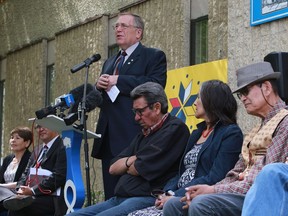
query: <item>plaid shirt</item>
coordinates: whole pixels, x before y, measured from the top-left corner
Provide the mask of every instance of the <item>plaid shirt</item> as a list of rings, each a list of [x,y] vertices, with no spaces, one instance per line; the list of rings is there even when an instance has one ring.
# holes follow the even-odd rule
[[[252,166],[247,177],[245,177],[243,181],[238,179],[239,174],[245,170],[246,166],[243,158],[241,153],[240,158],[233,169],[227,173],[226,177],[221,181],[214,185],[214,189],[216,193],[225,193],[242,194],[246,194],[249,189],[253,183],[256,177],[261,170],[264,166],[270,163],[279,162],[285,162],[288,152],[288,116],[286,116],[276,129],[270,146],[268,147],[266,156],[262,160],[261,164],[258,163],[253,165]],[[268,114],[266,118],[262,120],[262,125],[264,125],[282,109],[286,107],[285,103],[281,99],[273,108]]]

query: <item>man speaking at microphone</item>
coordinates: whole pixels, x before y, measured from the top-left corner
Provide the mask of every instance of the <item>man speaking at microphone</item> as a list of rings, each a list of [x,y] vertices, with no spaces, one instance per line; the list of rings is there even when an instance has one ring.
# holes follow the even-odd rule
[[[106,60],[103,66],[101,74],[96,83],[96,88],[102,92],[103,97],[103,101],[97,125],[96,133],[102,135],[101,139],[95,139],[92,151],[92,157],[102,160],[102,169],[104,185],[105,199],[108,199],[114,195],[114,189],[119,177],[109,174],[110,160],[120,153],[123,149],[127,147],[134,137],[141,129],[134,120],[134,115],[132,111],[132,100],[129,93],[137,86],[149,81],[159,83],[165,89],[167,74],[167,65],[165,53],[160,50],[143,46],[140,41],[143,37],[144,29],[144,23],[141,17],[137,15],[129,13],[120,13],[114,27],[116,42],[121,49],[118,54]]]

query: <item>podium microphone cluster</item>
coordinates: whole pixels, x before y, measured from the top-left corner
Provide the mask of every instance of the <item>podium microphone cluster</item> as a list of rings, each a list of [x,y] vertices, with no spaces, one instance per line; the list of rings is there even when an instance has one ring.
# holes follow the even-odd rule
[[[101,55],[99,54],[94,54],[94,55],[89,58],[88,58],[81,63],[74,66],[73,67],[71,70],[71,73],[74,73],[82,69],[82,68],[90,66],[91,64],[100,60],[101,59]]]
[[[60,108],[65,108],[63,109],[69,108],[75,103],[73,95],[69,93],[61,96],[56,99],[58,102],[54,104],[56,105],[51,106],[51,105],[37,111],[35,113],[38,119],[41,119],[51,114],[54,115],[56,115],[57,109]]]
[[[94,89],[87,94],[85,104],[86,112],[89,112],[93,110],[97,107],[101,106],[103,99],[101,92],[95,89]],[[66,125],[72,125],[75,121],[79,120],[79,117],[81,110],[82,103],[80,103],[79,102],[77,112],[75,109],[77,104],[74,104],[73,107],[70,108],[69,114],[65,117],[63,119]]]
[[[51,105],[41,109],[35,112],[37,118],[40,119],[41,119],[48,116],[49,115],[56,115],[57,111],[57,109],[61,108],[66,109],[70,108],[71,111],[73,109],[78,110],[74,108],[78,105],[82,99],[84,90],[84,84],[81,85],[73,89],[67,94],[61,96],[56,99],[57,102],[53,106]],[[88,93],[94,89],[93,85],[87,83],[86,90]]]

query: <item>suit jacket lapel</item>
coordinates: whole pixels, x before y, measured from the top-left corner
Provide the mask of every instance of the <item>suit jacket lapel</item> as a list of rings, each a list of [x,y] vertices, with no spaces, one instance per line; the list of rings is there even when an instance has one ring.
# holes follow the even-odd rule
[[[48,152],[47,152],[45,157],[42,161],[41,164],[45,163],[47,160],[53,153],[58,147],[60,145],[58,145],[60,140],[58,140],[62,138],[58,137],[54,142],[50,148],[49,148]]]
[[[140,42],[139,45],[137,47],[125,62],[122,67],[120,71],[120,75],[123,74],[125,74],[129,68],[131,68],[136,61],[140,58],[140,54],[143,47],[143,46]],[[103,69],[103,73],[101,74],[106,74],[113,75],[114,69],[114,65],[116,60],[120,54],[120,52],[118,52],[118,54],[110,58],[105,64],[104,68]]]
[[[106,61],[104,65],[102,74],[106,74],[113,75],[114,68],[114,64],[119,54],[118,52],[118,55],[116,55],[110,58]]]
[[[140,55],[142,48],[143,47],[141,43],[139,43],[139,44],[133,52],[125,62],[122,67],[120,71],[120,75],[123,74],[124,74],[132,67],[134,63],[138,61],[140,59]]]

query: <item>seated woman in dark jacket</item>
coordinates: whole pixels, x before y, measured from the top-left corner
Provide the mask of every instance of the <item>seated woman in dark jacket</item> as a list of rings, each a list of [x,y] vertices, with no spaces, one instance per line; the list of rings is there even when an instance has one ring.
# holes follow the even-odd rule
[[[8,155],[3,159],[3,163],[0,169],[0,186],[12,189],[15,189],[17,182],[20,178],[25,169],[31,154],[31,153],[28,149],[31,144],[33,140],[33,135],[31,130],[27,127],[15,127],[10,133],[10,141],[9,139],[10,148],[13,153]],[[0,203],[0,216],[5,214],[1,212],[6,212],[6,210],[3,206],[1,201]]]
[[[212,185],[224,178],[227,172],[233,168],[238,159],[242,147],[243,135],[236,122],[237,104],[228,85],[218,80],[210,80],[202,84],[199,92],[198,97],[194,103],[195,109],[195,117],[199,119],[204,119],[203,122],[197,125],[197,129],[192,132],[180,164],[180,169],[179,176],[169,181],[166,186],[166,193],[158,195],[155,202],[155,206],[132,212],[127,216],[158,216],[163,215],[162,208],[166,201],[175,196],[181,197],[185,195],[185,188],[189,186],[200,184],[205,184]]]

